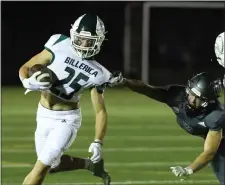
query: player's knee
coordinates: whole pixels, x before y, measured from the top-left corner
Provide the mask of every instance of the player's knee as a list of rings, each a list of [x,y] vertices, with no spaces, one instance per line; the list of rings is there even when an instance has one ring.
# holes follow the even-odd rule
[[[38,160],[42,162],[43,164],[47,166],[54,167],[58,166],[60,162],[60,160],[62,153],[63,150],[61,149],[51,148],[51,147],[49,148],[44,150],[38,158]]]

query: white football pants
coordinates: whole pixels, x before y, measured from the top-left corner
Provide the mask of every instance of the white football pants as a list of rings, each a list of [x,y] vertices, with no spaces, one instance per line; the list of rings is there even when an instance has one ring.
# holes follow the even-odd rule
[[[44,107],[39,103],[37,111],[36,122],[37,120],[37,125],[35,133],[35,143],[36,151],[38,159],[44,164],[52,167],[53,168],[59,165],[61,157],[66,150],[71,146],[77,135],[77,133],[81,125],[82,118],[80,109],[65,111],[56,111],[50,110]]]

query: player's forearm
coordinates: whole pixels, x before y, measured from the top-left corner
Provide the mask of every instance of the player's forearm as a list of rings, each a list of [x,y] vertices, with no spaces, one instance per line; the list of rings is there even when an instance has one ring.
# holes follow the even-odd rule
[[[133,91],[147,96],[150,98],[161,102],[165,102],[166,100],[167,93],[167,89],[162,87],[157,87],[149,85],[139,80],[131,79],[124,79],[124,81],[123,83],[125,87],[127,87]]]
[[[29,78],[29,68],[36,64],[39,64],[46,65],[51,61],[53,57],[51,53],[45,49],[43,51],[39,53],[34,56],[21,67],[19,71],[19,75],[21,79]]]
[[[96,115],[95,133],[95,139],[97,139],[103,141],[106,131],[107,125],[107,115],[106,111],[103,110],[99,111]]]
[[[23,65],[19,70],[19,76],[21,80],[22,80],[29,77],[28,75],[29,73],[29,68],[27,66]]]
[[[214,157],[214,153],[202,152],[191,165],[188,166],[194,171],[192,172],[195,172],[201,169],[207,165],[213,158]]]
[[[126,77],[123,81],[124,86],[129,87],[127,88],[135,89],[147,87],[147,84],[142,81],[134,79],[126,79]]]
[[[156,90],[151,86],[139,80],[133,79],[124,79],[124,83],[123,81],[125,87],[127,87],[136,92],[142,94],[149,96],[155,92],[152,92]]]

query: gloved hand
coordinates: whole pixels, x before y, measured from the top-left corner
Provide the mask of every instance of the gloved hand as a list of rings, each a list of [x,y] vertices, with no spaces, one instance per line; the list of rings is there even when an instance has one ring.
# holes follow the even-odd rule
[[[193,170],[189,167],[183,168],[185,167],[178,166],[174,166],[176,167],[170,167],[170,169],[171,169],[173,174],[178,177],[187,176],[188,176],[193,174]]]
[[[35,91],[36,89],[36,91],[41,90],[46,90],[50,88],[51,87],[51,83],[49,82],[40,82],[37,78],[41,73],[41,71],[38,71],[36,72],[30,77],[22,80],[22,85],[23,83],[24,88]],[[46,76],[50,74],[47,73],[43,75],[46,77],[48,77]]]
[[[96,140],[93,141],[95,142],[92,142],[89,148],[88,152],[92,153],[92,157],[91,155],[90,160],[94,163],[95,163],[99,162],[102,158],[102,151],[101,153],[102,142],[100,140],[96,139]]]
[[[113,73],[111,78],[110,78],[108,82],[108,86],[113,87],[118,85],[122,83],[124,79],[122,73],[118,71],[118,72]]]

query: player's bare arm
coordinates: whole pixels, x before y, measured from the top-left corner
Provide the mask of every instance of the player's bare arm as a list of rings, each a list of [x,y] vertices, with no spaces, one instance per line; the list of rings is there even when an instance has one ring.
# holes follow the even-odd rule
[[[93,142],[91,144],[88,151],[93,154],[90,159],[94,164],[100,161],[102,157],[101,149],[102,147],[102,142],[106,132],[107,122],[107,117],[106,108],[105,108],[103,92],[101,93],[98,92],[97,88],[93,88],[91,91],[91,96],[92,102],[96,117],[95,130],[95,138]]]
[[[44,73],[43,74],[41,70],[34,71],[36,72],[30,74],[31,70],[30,70],[33,66],[38,64],[42,66],[46,65],[47,63],[51,61],[52,57],[52,53],[51,55],[47,50],[45,52],[45,50],[40,53],[36,55],[33,57],[20,68],[19,72],[19,76],[24,88],[27,89],[25,93],[26,94],[31,91],[43,91],[48,90],[51,86],[51,85],[50,81],[42,81],[40,80],[46,77],[50,77],[50,74]]]
[[[204,145],[204,150],[196,159],[189,167],[195,172],[201,169],[209,163],[213,158],[216,153],[221,141],[222,137],[222,129],[218,130],[220,131],[216,131],[210,130],[207,135]]]
[[[104,137],[106,132],[107,122],[107,114],[104,101],[104,95],[103,93],[99,93],[96,88],[93,88],[91,91],[91,96],[92,102],[96,117],[95,134],[95,139],[98,140],[102,141]]]
[[[152,99],[165,103],[166,101],[166,100],[168,89],[167,87],[158,87],[147,84],[139,80],[133,79],[124,79],[123,82],[124,86],[127,87],[133,91],[147,96]]]
[[[29,77],[29,71],[30,67],[36,64],[39,64],[46,65],[51,61],[53,56],[52,55],[50,52],[45,49],[43,50],[39,53],[37,54],[28,61],[22,66],[21,67],[19,70],[19,74],[21,79],[24,79]]]

